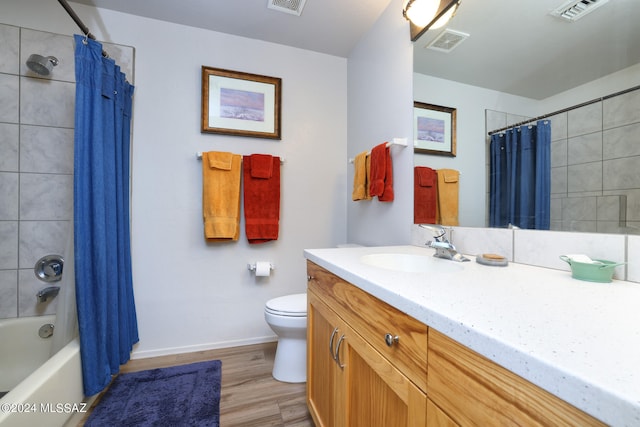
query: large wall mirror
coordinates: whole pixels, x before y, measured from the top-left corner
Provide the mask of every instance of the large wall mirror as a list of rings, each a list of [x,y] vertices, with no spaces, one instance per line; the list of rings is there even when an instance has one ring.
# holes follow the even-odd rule
[[[457,113],[457,148],[455,157],[418,153],[414,154],[414,165],[437,169],[453,169],[459,171],[459,226],[489,227],[489,132],[533,118],[550,115],[551,129],[551,189],[550,193],[551,230],[640,234],[640,86],[640,0],[567,1],[563,0],[499,0],[463,1],[455,16],[444,28],[428,31],[414,43],[414,101],[455,108]],[[578,13],[577,19],[570,20],[554,15],[562,6],[571,14]]]

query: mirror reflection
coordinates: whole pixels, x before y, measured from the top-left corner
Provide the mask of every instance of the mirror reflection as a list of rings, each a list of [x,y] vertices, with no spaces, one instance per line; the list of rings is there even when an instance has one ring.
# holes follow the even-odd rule
[[[445,29],[429,31],[414,43],[414,101],[455,108],[457,112],[457,152],[455,157],[418,153],[414,155],[415,166],[459,171],[459,225],[487,227],[491,224],[490,132],[529,120],[533,126],[541,117],[550,124],[549,221],[546,229],[597,232],[639,233],[640,226],[640,147],[640,78],[640,50],[632,48],[640,39],[640,2],[629,0],[603,2],[572,21],[555,16],[571,3],[560,0],[529,0],[517,2],[506,0],[490,0],[482,2],[463,2]],[[493,224],[499,226],[518,225],[508,221]],[[536,217],[532,214],[529,223],[536,224]]]

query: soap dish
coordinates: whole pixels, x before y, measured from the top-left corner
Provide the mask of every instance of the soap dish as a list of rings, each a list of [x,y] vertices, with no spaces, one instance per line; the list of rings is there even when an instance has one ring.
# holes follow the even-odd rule
[[[497,254],[486,253],[482,254],[476,256],[476,262],[483,265],[492,266],[507,266],[508,262],[507,258],[501,255]]]

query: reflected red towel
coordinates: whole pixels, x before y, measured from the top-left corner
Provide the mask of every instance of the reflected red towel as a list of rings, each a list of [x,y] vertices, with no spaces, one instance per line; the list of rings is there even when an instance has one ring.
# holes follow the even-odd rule
[[[279,232],[280,188],[280,158],[274,156],[259,154],[254,154],[243,158],[244,198],[244,210],[246,235],[250,244],[254,244],[277,240]],[[267,168],[271,170],[270,174],[266,173]]]
[[[393,178],[393,172],[392,161],[389,148],[385,142],[374,147],[371,152],[371,160],[370,179],[371,177],[370,192],[370,196],[378,196],[379,201],[394,201]]]
[[[427,167],[418,166],[414,168],[414,224],[436,224],[437,193],[437,171]]]

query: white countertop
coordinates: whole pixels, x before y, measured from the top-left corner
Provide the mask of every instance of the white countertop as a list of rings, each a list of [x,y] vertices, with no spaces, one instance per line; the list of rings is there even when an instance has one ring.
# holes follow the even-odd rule
[[[506,267],[491,267],[478,264],[472,256],[470,262],[459,263],[461,270],[426,273],[411,273],[373,267],[360,261],[360,256],[377,253],[400,253],[433,256],[434,250],[413,246],[390,246],[322,249],[308,249],[304,251],[306,258],[517,374],[606,423],[613,426],[640,426],[640,285],[631,282],[593,283],[572,279],[569,272],[511,263]],[[434,264],[455,262],[433,257]]]

